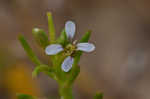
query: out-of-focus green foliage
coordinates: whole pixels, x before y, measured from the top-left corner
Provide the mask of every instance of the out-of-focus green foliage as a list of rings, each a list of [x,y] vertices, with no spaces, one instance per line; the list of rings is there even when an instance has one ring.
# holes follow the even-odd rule
[[[35,97],[30,95],[18,93],[17,95],[18,99],[39,99]]]
[[[94,95],[94,99],[103,99],[103,93],[97,92],[95,96]]]

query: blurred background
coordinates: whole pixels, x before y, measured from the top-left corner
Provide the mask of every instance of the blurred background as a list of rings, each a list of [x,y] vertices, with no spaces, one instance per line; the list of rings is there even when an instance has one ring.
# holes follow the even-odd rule
[[[16,99],[16,93],[24,93],[38,96],[43,97],[52,97],[49,99],[58,99],[58,93],[57,86],[56,82],[41,73],[38,78],[32,79],[32,72],[34,65],[28,58],[26,54],[17,39],[17,34],[23,33],[34,50],[39,58],[45,62],[48,61],[44,54],[41,50],[35,43],[33,39],[32,33],[32,28],[37,27],[45,29],[46,33],[48,31],[47,22],[46,12],[52,12],[56,29],[57,37],[64,26],[65,21],[72,20],[76,22],[77,26],[77,33],[76,38],[79,39],[89,29],[93,30],[92,35],[90,42],[95,43],[96,47],[96,51],[90,54],[84,54],[82,58],[80,63],[81,71],[80,75],[76,81],[74,88],[74,94],[77,99],[92,99],[93,95],[98,91],[103,92],[104,94],[104,99],[150,99],[150,53],[150,1],[148,0],[0,0],[0,68],[0,99]]]

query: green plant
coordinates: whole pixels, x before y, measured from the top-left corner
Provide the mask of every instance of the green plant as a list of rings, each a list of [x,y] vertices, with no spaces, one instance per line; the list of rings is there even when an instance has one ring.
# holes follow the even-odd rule
[[[51,13],[48,13],[48,22],[49,34],[49,38],[47,35],[44,31],[44,30],[38,28],[34,28],[32,32],[33,32],[33,36],[39,46],[43,49],[44,49],[46,55],[48,55],[52,64],[45,64],[40,61],[32,50],[31,48],[25,39],[23,35],[21,35],[20,34],[19,39],[24,49],[29,57],[36,66],[32,74],[33,77],[39,76],[38,75],[41,71],[53,79],[58,83],[59,87],[59,94],[61,99],[74,99],[73,95],[72,94],[72,87],[74,83],[75,80],[79,74],[80,70],[80,68],[78,65],[78,64],[80,60],[80,56],[81,56],[83,51],[88,52],[94,51],[95,47],[93,44],[89,43],[87,43],[90,37],[91,33],[91,31],[86,32],[78,43],[77,43],[76,39],[75,41],[73,41],[73,37],[75,33],[75,27],[76,29],[74,22],[70,21],[67,21],[65,25],[65,29],[63,29],[59,37],[56,40],[55,34],[55,30],[53,22]],[[20,99],[36,99],[36,97],[30,96],[23,94],[19,94],[18,97]],[[94,96],[94,99],[102,99],[102,95],[101,97],[99,93]],[[28,98],[23,98],[26,97]]]

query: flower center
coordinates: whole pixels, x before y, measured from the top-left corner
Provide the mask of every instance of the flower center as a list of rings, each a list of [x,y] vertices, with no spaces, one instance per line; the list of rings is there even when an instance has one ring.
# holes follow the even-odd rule
[[[77,47],[75,46],[77,45],[72,44],[68,44],[64,50],[66,56],[70,56],[75,52]]]

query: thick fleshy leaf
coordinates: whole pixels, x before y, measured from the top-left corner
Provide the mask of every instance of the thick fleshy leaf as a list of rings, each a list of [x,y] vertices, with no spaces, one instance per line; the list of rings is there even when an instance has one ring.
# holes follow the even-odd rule
[[[53,22],[52,13],[50,12],[47,13],[48,19],[48,26],[49,32],[50,42],[51,44],[55,42],[55,27]]]
[[[86,32],[83,36],[80,41],[80,43],[88,42],[89,38],[90,40],[91,32],[93,31],[90,30]]]
[[[53,78],[55,78],[53,76],[53,72],[54,72],[53,68],[50,67],[50,66],[43,64],[36,66],[32,73],[32,77],[37,77],[38,76],[40,72],[42,72]]]
[[[63,61],[65,62],[63,62],[61,67],[64,72],[68,72],[72,67],[74,60],[71,56],[69,56]]]
[[[49,42],[48,37],[44,31],[44,30],[38,28],[34,28],[32,31],[32,33],[38,45],[45,49],[49,44]]]
[[[67,21],[65,25],[65,28],[66,34],[69,39],[72,39],[74,37],[75,33],[75,28],[76,30],[75,23],[71,21]]]
[[[32,50],[32,48],[31,48],[26,40],[23,35],[20,35],[18,38],[21,44],[29,57],[36,65],[40,65],[42,63],[40,61]]]
[[[64,46],[69,43],[68,42],[67,36],[64,28],[57,40],[57,44],[58,43]]]
[[[47,46],[45,50],[45,53],[48,55],[55,55],[60,52],[64,50],[63,49],[61,45],[59,44],[53,44],[48,46]]]
[[[88,43],[78,43],[77,46],[77,50],[83,51],[86,52],[91,52],[95,50],[95,48],[94,44]]]
[[[80,66],[75,66],[74,70],[73,70],[73,67],[72,67],[72,70],[74,71],[69,74],[69,78],[67,83],[68,85],[72,85],[75,80],[77,78],[80,72]],[[74,59],[75,60],[75,59]],[[75,61],[74,62],[75,62]]]

